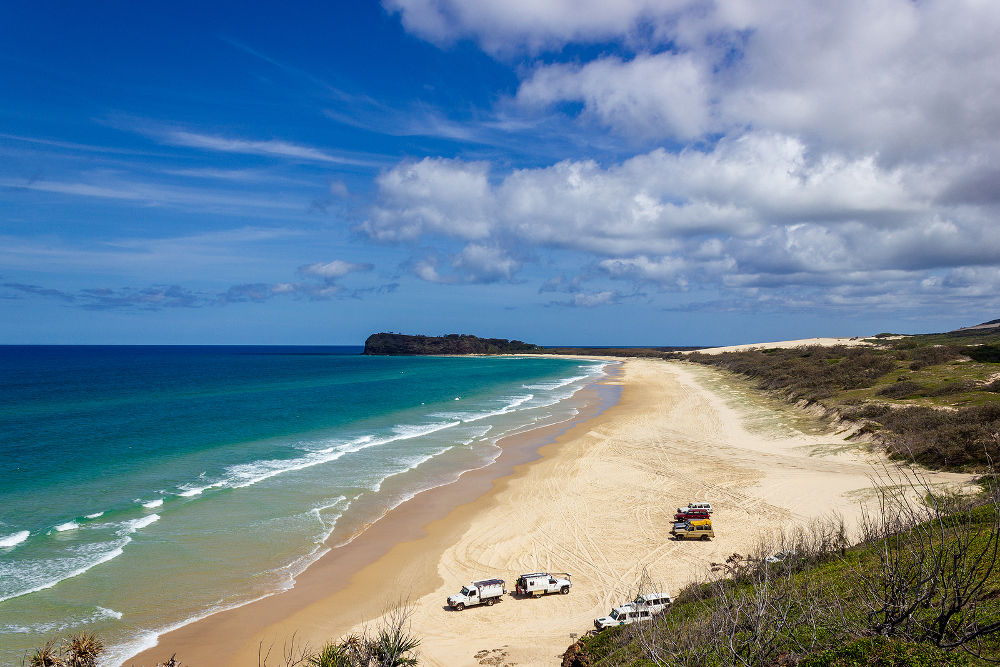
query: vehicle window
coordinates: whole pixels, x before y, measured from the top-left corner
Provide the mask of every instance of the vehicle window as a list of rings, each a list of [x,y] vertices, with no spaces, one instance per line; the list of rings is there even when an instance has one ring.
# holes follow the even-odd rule
[[[641,611],[643,612],[639,612],[639,617],[642,618],[648,618],[651,614],[647,611]]]
[[[461,594],[466,596],[469,595],[470,590],[466,587],[463,587],[461,591]]]

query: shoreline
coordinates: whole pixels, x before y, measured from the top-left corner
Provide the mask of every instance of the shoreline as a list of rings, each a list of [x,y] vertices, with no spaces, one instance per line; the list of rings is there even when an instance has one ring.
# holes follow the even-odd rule
[[[317,648],[327,641],[370,628],[399,604],[408,607],[411,633],[420,639],[419,662],[430,667],[505,665],[558,665],[563,651],[609,609],[651,588],[671,594],[704,576],[733,553],[749,553],[777,528],[793,531],[835,513],[843,517],[849,529],[857,524],[864,503],[874,500],[870,487],[880,459],[834,432],[807,434],[787,424],[791,410],[761,404],[758,393],[718,387],[721,372],[681,361],[628,358],[617,367],[618,378],[604,382],[622,387],[618,402],[599,413],[581,415],[555,437],[543,442],[530,430],[521,442],[508,443],[512,454],[519,444],[535,455],[469,473],[458,483],[426,492],[420,502],[406,502],[354,542],[358,547],[318,561],[291,591],[192,624],[161,637],[161,646],[139,655],[134,664],[149,667],[175,652],[186,665],[246,666],[270,647],[272,664],[295,642]],[[529,571],[572,572],[572,593],[452,612],[443,602],[463,584],[489,575],[508,579]],[[693,499],[712,502],[717,535],[710,543],[669,540],[674,508]],[[934,484],[965,484],[968,475],[934,473]]]
[[[503,437],[497,443],[501,451],[494,461],[482,467],[463,472],[455,481],[422,491],[389,510],[344,543],[336,543],[332,534],[325,544],[331,549],[297,576],[293,586],[236,606],[198,617],[169,628],[158,635],[155,645],[112,663],[124,667],[151,667],[175,654],[187,665],[247,664],[245,638],[248,633],[262,632],[291,615],[339,594],[352,585],[361,572],[400,545],[426,537],[428,526],[487,494],[518,468],[540,459],[540,449],[553,443],[562,435],[612,408],[620,397],[621,359],[572,356],[581,360],[606,362],[604,373],[567,400],[579,411],[572,419],[540,427],[532,427]],[[377,604],[351,605],[351,611],[343,611],[344,630],[361,621],[375,618],[385,611],[386,601],[380,598]],[[279,653],[285,643],[303,634],[303,628],[294,628],[285,635],[273,633],[273,640],[263,646]],[[253,643],[252,654],[256,657],[261,644]],[[322,641],[336,639],[336,635],[323,637]]]

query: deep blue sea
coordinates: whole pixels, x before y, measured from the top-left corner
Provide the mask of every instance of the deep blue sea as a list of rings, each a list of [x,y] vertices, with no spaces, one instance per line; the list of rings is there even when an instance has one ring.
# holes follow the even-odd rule
[[[0,665],[18,665],[27,648],[82,629],[97,630],[113,647],[109,659],[123,658],[151,644],[160,632],[220,609],[242,604],[293,584],[295,576],[332,546],[347,542],[389,510],[420,491],[455,480],[461,472],[490,464],[500,452],[495,443],[502,435],[574,417],[573,393],[603,375],[604,363],[554,358],[482,357],[365,357],[359,347],[98,347],[0,346]]]

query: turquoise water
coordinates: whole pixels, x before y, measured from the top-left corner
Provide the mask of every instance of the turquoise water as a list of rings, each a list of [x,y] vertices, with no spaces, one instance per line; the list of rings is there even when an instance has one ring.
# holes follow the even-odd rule
[[[422,490],[452,481],[463,471],[489,464],[497,455],[496,439],[509,432],[570,419],[576,412],[567,398],[603,373],[603,363],[553,358],[495,358],[363,357],[359,348],[293,347],[0,347],[0,664],[19,665],[25,650],[50,637],[94,629],[113,645],[109,660],[123,658],[153,643],[160,632],[214,611],[243,603],[292,585],[296,575],[333,545],[347,542],[388,510]]]

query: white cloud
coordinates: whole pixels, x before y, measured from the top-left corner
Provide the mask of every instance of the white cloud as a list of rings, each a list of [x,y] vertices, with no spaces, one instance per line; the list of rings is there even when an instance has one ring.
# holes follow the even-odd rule
[[[341,260],[335,260],[325,263],[317,263],[301,267],[300,272],[305,275],[321,278],[330,281],[344,276],[353,272],[371,271],[374,265],[367,263],[353,263]]]
[[[447,44],[466,37],[473,37],[489,52],[508,52],[520,47],[536,51],[560,46],[571,41],[584,41],[610,39],[632,32],[643,19],[669,16],[675,7],[687,5],[688,1],[654,0],[547,0],[383,0],[383,5],[390,11],[399,13],[404,25],[410,31],[433,42]]]
[[[555,64],[538,67],[520,86],[516,98],[523,105],[544,106],[565,101],[578,101],[584,104],[585,113],[598,122],[624,134],[646,138],[676,137],[682,139],[698,138],[709,128],[708,76],[703,71],[705,64],[686,54],[660,53],[655,55],[641,55],[626,63],[618,58],[605,58],[582,65]]]
[[[488,176],[489,165],[482,162],[463,162],[455,160],[426,158],[419,162],[402,164],[380,175],[376,180],[381,201],[360,229],[375,239],[385,241],[411,240],[428,233],[441,233],[469,240],[486,238],[490,233],[493,204]]]
[[[376,240],[432,242],[460,276],[461,255],[473,246],[512,250],[582,253],[589,266],[573,281],[573,294],[586,302],[581,281],[606,279],[658,285],[668,290],[708,287],[728,298],[749,299],[775,307],[874,305],[909,307],[943,302],[949,289],[958,298],[997,303],[973,281],[992,286],[1000,261],[1000,234],[996,234],[1000,178],[1000,3],[977,0],[848,0],[700,1],[444,0],[384,0],[410,32],[441,45],[469,38],[502,61],[519,63],[517,94],[499,103],[511,120],[582,124],[592,131],[593,156],[606,156],[640,144],[642,151],[629,158],[575,158],[540,167],[510,169],[482,162],[431,159],[390,169],[380,178],[377,203],[360,229]],[[492,273],[509,279],[521,266]],[[561,52],[569,44],[598,46]]]
[[[385,6],[399,13],[405,26],[416,34],[440,43],[471,37],[488,51],[500,54],[536,53],[571,43],[617,43],[633,56],[605,55],[578,65],[552,62],[529,69],[516,98],[525,104],[583,103],[582,114],[628,136],[643,139],[679,139],[767,130],[799,137],[816,149],[875,155],[885,162],[970,151],[999,156],[1000,116],[994,112],[1000,104],[1000,4],[978,0],[886,0],[874,3],[863,0],[775,0],[768,2],[721,0],[717,2],[630,0],[619,2],[463,0],[390,0]]]
[[[172,145],[189,147],[221,152],[287,158],[297,160],[315,161],[329,163],[369,166],[376,164],[370,161],[340,156],[320,149],[275,139],[265,140],[249,140],[211,135],[179,130],[163,132],[161,138],[163,142]]]

